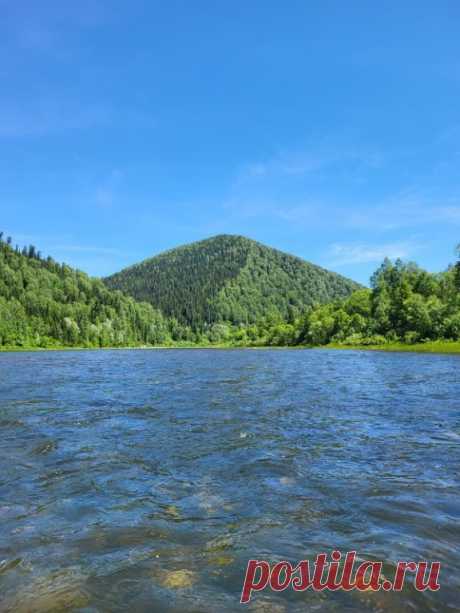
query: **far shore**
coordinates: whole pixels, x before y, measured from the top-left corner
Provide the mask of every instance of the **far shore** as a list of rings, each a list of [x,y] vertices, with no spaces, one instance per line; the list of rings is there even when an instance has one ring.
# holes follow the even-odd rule
[[[335,343],[321,346],[302,345],[292,346],[249,345],[217,344],[210,345],[188,344],[180,344],[149,346],[144,345],[136,346],[91,347],[85,346],[59,346],[45,347],[23,346],[0,346],[0,352],[29,352],[52,351],[80,351],[135,350],[194,349],[291,349],[310,349],[323,350],[327,349],[340,350],[369,351],[402,352],[453,354],[460,353],[460,342],[452,341],[433,341],[424,343],[409,344],[399,343],[389,343],[377,345],[347,345]]]
[[[323,349],[329,349],[371,351],[398,352],[434,353],[451,354],[455,354],[460,353],[460,342],[452,341],[430,341],[432,342],[410,344],[402,343],[389,343],[378,345],[353,345],[331,344],[314,348]]]

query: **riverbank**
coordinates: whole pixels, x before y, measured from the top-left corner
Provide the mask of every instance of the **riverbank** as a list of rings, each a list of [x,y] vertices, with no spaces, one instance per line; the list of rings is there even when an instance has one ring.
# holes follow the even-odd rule
[[[52,351],[87,351],[110,350],[129,350],[134,349],[139,350],[168,349],[324,349],[370,351],[401,352],[433,353],[452,354],[460,353],[460,342],[454,341],[433,341],[424,343],[411,344],[397,343],[389,343],[377,345],[347,345],[336,343],[320,346],[303,345],[289,346],[254,345],[218,344],[198,344],[182,343],[163,345],[152,345],[99,347],[83,346],[54,346],[50,347],[18,346],[0,346],[0,352],[29,352]]]
[[[396,343],[389,343],[378,345],[346,345],[334,343],[321,347],[323,348],[334,349],[357,350],[382,351],[391,352],[408,352],[431,353],[444,353],[451,354],[460,353],[460,342],[450,341],[434,341],[430,342],[412,344]]]

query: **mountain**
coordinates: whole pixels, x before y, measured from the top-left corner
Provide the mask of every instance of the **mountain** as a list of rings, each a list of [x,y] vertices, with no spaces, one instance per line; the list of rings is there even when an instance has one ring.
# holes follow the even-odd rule
[[[227,322],[234,324],[250,324],[267,317],[279,317],[290,321],[304,310],[306,306],[346,297],[361,286],[353,281],[296,257],[266,246],[245,237],[232,235],[221,235],[170,250],[121,271],[103,280],[109,289],[117,289],[140,300],[149,302],[166,316],[176,318],[179,323],[189,325],[194,329],[199,330],[212,323]]]
[[[168,323],[159,311],[154,309],[150,304],[139,303],[117,291],[109,290],[101,280],[88,277],[85,273],[56,262],[51,258],[43,259],[38,251],[32,246],[21,251],[12,247],[10,237],[5,243],[0,232],[0,346],[46,347],[59,345],[96,347],[107,346],[121,346],[162,343],[169,338]]]

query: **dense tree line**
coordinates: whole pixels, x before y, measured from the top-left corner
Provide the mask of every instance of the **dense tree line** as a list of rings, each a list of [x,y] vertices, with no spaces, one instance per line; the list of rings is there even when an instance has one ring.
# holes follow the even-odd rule
[[[269,316],[293,322],[309,306],[347,296],[360,286],[350,280],[295,257],[267,247],[244,237],[228,235],[221,235],[216,237],[171,250],[122,271],[104,280],[108,287],[121,290],[139,300],[147,301],[159,309],[168,317],[173,317],[182,325],[189,326],[199,335],[207,332],[216,324],[228,324],[232,326],[250,326]]]
[[[197,293],[185,305],[193,314],[207,313],[208,317],[194,327],[185,324],[177,317],[168,317],[150,304],[139,302],[117,290],[109,289],[104,283],[49,257],[44,259],[34,246],[12,248],[12,239],[0,233],[0,346],[32,347],[75,346],[93,347],[185,344],[192,345],[277,346],[342,344],[349,345],[375,345],[391,342],[413,343],[434,340],[460,340],[460,249],[458,262],[443,273],[428,273],[413,263],[385,260],[372,277],[370,288],[360,288],[350,293],[339,276],[308,278],[308,288],[315,287],[321,298],[329,291],[348,295],[325,303],[308,301],[302,302],[296,290],[305,283],[305,263],[289,256],[252,243],[244,261],[241,241],[231,237],[231,245],[206,241],[204,253],[192,255],[189,266],[203,258]],[[224,254],[227,262],[222,278],[231,279],[217,293],[213,286],[219,283],[218,263]],[[186,278],[189,274],[187,297],[191,292],[195,272],[192,267],[183,271]],[[214,273],[206,283],[204,271],[211,264]],[[184,265],[183,253],[177,262],[178,270]],[[170,296],[176,301],[181,292],[173,292]],[[178,279],[173,278],[169,287],[173,290]],[[207,291],[214,300],[206,303]],[[287,279],[283,275],[288,275],[290,290],[286,290]]]
[[[324,305],[317,305],[291,323],[284,321],[262,322],[254,329],[250,328],[233,333],[234,339],[240,337],[242,343],[277,345],[325,345],[331,343],[350,345],[375,345],[391,342],[413,343],[437,340],[460,340],[460,261],[445,272],[437,274],[429,273],[413,263],[403,263],[400,259],[393,263],[387,258],[371,278],[371,289],[360,289],[344,300],[334,301]]]
[[[42,259],[40,252],[32,245],[23,249],[13,248],[11,238],[4,239],[0,232],[0,345],[15,346],[49,346],[58,345],[81,346],[120,346],[164,343],[170,338],[169,322],[149,304],[139,303],[117,291],[109,290],[101,280],[91,278],[82,272],[56,262],[52,258]]]

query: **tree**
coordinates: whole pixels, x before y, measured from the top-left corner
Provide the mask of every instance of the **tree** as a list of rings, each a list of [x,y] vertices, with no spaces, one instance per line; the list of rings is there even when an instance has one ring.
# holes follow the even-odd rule
[[[386,335],[388,333],[392,330],[391,313],[391,300],[389,292],[385,286],[380,286],[379,288],[374,290],[372,296],[372,312],[375,330],[374,331],[380,334]]]
[[[109,290],[100,280],[94,279],[65,265],[58,265],[50,258],[46,259],[38,258],[39,253],[33,246],[23,249],[22,253],[14,249],[6,241],[0,244],[0,345],[33,346],[47,346],[63,344],[74,345],[104,345],[121,344],[132,345],[169,342],[170,336],[167,322],[161,313],[148,304],[139,303],[117,291]]]
[[[460,291],[460,243],[459,243],[456,248],[456,252],[459,259],[455,265],[455,274],[454,276],[455,280],[455,284],[458,291]]]
[[[225,342],[229,338],[230,334],[230,330],[228,325],[216,323],[212,325],[208,335],[210,342],[213,343]]]
[[[413,294],[404,301],[402,314],[404,319],[405,324],[402,330],[402,334],[404,335],[409,332],[415,332],[418,340],[418,338],[425,338],[430,335],[431,327],[431,320],[429,311],[426,302],[420,294]]]

